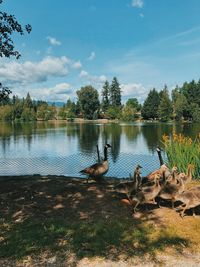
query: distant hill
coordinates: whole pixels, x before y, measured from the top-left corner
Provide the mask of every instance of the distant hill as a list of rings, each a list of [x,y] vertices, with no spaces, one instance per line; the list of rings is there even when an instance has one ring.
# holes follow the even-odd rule
[[[58,101],[52,102],[54,101],[47,101],[48,105],[53,105],[54,103],[56,107],[64,107],[62,106],[66,104],[67,103]]]

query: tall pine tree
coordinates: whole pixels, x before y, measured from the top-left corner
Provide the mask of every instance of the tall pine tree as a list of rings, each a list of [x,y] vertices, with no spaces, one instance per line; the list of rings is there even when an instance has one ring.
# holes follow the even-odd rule
[[[166,121],[170,120],[171,117],[172,119],[172,114],[173,110],[172,105],[172,101],[170,100],[168,90],[166,84],[164,88],[160,93],[160,103],[158,108],[158,112],[159,118],[161,121]]]
[[[155,87],[152,91],[151,89],[143,105],[141,112],[143,118],[146,119],[157,119],[158,117],[158,107],[160,103],[160,98],[159,94],[156,90]]]
[[[102,90],[102,108],[103,112],[106,112],[108,110],[110,102],[109,101],[109,91],[110,89],[109,82],[106,80]]]
[[[114,107],[121,107],[121,90],[120,85],[116,77],[114,77],[111,84],[110,89],[110,104]]]

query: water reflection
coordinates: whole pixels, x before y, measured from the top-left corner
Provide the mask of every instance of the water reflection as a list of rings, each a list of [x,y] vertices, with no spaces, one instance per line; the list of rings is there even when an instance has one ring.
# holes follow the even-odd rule
[[[99,125],[93,124],[89,124],[81,123],[77,129],[76,134],[77,132],[77,137],[79,145],[78,148],[81,152],[90,153],[91,153],[98,142],[99,137],[100,133],[100,127],[97,126]]]
[[[173,126],[172,124],[156,123],[146,123],[148,124],[143,124],[141,128],[142,135],[143,135],[147,145],[148,149],[153,153],[155,152],[157,146],[162,146],[162,137],[164,134],[168,135],[173,132],[172,131]]]
[[[112,166],[120,166],[120,162],[129,161],[134,161],[127,158],[131,155],[137,155],[137,154],[149,156],[156,155],[156,148],[160,143],[163,134],[170,134],[174,131],[177,133],[182,133],[193,138],[200,132],[200,124],[175,124],[153,123],[131,123],[127,124],[123,123],[119,124],[115,123],[102,124],[92,123],[70,123],[58,121],[54,122],[16,123],[0,123],[0,157],[7,161],[11,160],[9,164],[12,165],[12,159],[37,159],[37,162],[42,161],[46,164],[51,161],[51,165],[58,165],[59,159],[63,163],[67,164],[69,157],[73,156],[71,162],[75,162],[76,155],[81,154],[79,161],[85,157],[91,164],[97,156],[96,151],[96,145],[99,145],[101,156],[103,156],[103,147],[105,143],[110,143],[112,147],[110,154]],[[77,162],[77,171],[80,166]],[[71,167],[65,166],[65,170]],[[117,174],[120,170],[115,169]],[[54,166],[54,170],[59,168]]]

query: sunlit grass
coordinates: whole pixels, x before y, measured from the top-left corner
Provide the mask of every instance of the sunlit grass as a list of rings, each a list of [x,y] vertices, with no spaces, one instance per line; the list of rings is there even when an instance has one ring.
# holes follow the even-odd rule
[[[162,251],[167,247],[173,245],[178,247],[183,243],[188,244],[188,241],[184,237],[173,232],[173,234],[170,233],[170,226],[167,231],[160,228],[156,228],[148,223],[139,221],[134,221],[130,218],[124,218],[117,222],[113,217],[113,220],[103,220],[101,219],[94,222],[80,221],[68,222],[64,220],[52,220],[52,219],[43,221],[33,220],[29,220],[19,224],[16,224],[10,221],[10,222],[1,225],[0,258],[12,258],[21,259],[29,255],[39,255],[47,250],[53,253],[57,253],[61,256],[65,254],[68,251],[75,253],[77,258],[81,259],[85,256],[90,257],[98,256],[107,257],[111,254],[117,257],[121,253],[125,254],[127,257],[144,254],[148,253],[152,255],[158,251]]]
[[[194,177],[196,178],[200,178],[200,134],[193,140],[189,137],[183,136],[185,135],[173,133],[172,136],[163,135],[162,139],[167,156],[170,167],[177,166],[180,171],[185,172],[187,171],[188,164],[190,164],[194,165]]]

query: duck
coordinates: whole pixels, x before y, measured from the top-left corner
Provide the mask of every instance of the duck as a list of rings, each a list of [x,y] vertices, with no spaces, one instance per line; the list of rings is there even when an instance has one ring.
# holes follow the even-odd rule
[[[99,162],[92,165],[80,171],[81,174],[83,174],[87,175],[87,182],[88,184],[88,179],[91,178],[97,179],[102,177],[102,176],[108,172],[109,168],[109,164],[108,160],[107,153],[108,148],[111,148],[111,146],[110,144],[106,144],[104,147],[104,158],[102,162]]]
[[[159,182],[160,178],[160,174],[155,174],[154,177],[154,185],[152,186],[148,186],[143,188],[134,195],[131,200],[132,204],[134,203],[132,202],[136,202],[133,208],[134,214],[137,210],[137,206],[140,204],[148,203],[157,204],[157,203],[155,200],[155,199],[158,195],[161,189],[160,183]]]
[[[143,168],[139,165],[137,165],[134,171],[134,174],[132,178],[131,176],[132,181],[122,182],[116,185],[115,190],[119,193],[125,194],[130,202],[131,200],[131,195],[136,193],[137,192],[140,185],[141,180],[141,176],[140,169]]]

